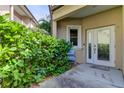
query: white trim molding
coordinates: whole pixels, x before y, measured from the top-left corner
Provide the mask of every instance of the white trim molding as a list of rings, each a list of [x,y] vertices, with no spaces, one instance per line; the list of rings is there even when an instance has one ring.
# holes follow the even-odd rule
[[[10,15],[11,15],[10,19],[13,20],[14,20],[14,6],[12,5],[10,5]]]
[[[66,30],[67,34],[66,32],[67,37],[66,40],[70,42],[70,35],[69,30],[72,29],[77,29],[78,31],[78,38],[77,36],[78,40],[78,45],[73,47],[76,48],[82,48],[82,44],[81,40],[82,42],[81,35],[82,37],[81,30],[81,25],[67,25]]]

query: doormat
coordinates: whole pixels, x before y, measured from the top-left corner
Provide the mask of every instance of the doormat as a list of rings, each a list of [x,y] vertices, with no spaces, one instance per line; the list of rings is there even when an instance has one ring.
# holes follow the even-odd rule
[[[110,69],[110,67],[98,65],[92,65],[91,68],[99,69],[100,70],[109,71]]]

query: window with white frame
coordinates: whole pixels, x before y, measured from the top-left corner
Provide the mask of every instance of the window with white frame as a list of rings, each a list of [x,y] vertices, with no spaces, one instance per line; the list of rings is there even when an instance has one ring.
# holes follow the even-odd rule
[[[77,25],[68,25],[67,28],[67,41],[70,41],[74,46],[75,47],[81,48],[81,26]]]
[[[75,46],[79,45],[78,44],[78,29],[70,29],[70,42]]]

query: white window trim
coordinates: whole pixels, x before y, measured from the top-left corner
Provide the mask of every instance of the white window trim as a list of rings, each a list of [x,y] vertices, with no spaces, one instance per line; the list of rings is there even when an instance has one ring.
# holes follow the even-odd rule
[[[67,38],[66,37],[67,41],[71,42],[70,41],[70,32],[69,34],[70,30],[69,32],[70,28],[73,29],[78,29],[78,38],[77,36],[78,40],[78,45],[73,47],[76,48],[81,48],[82,47],[81,44],[82,46],[81,41],[81,25],[67,25],[66,30],[67,34],[66,32]]]

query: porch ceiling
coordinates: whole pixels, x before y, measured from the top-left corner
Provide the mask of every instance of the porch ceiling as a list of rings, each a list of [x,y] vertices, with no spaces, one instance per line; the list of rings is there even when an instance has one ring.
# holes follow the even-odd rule
[[[15,6],[14,10],[19,14],[23,16],[27,16],[24,11],[19,7],[21,6],[15,5],[14,8]]]
[[[84,17],[97,13],[107,10],[117,7],[119,5],[89,5],[87,6],[82,8],[74,12],[70,15],[67,17],[74,18],[79,18]]]

